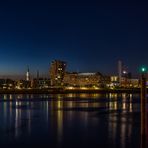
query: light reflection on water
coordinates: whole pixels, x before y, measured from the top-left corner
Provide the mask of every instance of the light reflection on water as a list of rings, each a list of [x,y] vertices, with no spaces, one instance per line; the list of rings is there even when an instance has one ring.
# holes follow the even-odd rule
[[[18,145],[22,143],[30,145],[34,145],[39,144],[43,145],[46,144],[53,147],[69,147],[69,142],[73,146],[91,147],[91,148],[100,146],[109,147],[127,148],[128,147],[139,147],[140,123],[140,118],[139,114],[140,104],[139,95],[135,94],[110,94],[74,94],[36,95],[1,95],[0,98],[0,129],[1,133],[0,137],[1,139],[0,144],[9,144],[13,143]]]

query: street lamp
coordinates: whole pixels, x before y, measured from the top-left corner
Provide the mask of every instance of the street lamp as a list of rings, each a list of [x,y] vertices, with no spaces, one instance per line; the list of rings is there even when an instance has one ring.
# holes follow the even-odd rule
[[[143,65],[140,69],[141,74],[142,73],[146,73],[147,72],[147,68],[144,66]]]
[[[147,110],[146,106],[147,104],[146,97],[147,92],[146,85],[146,78],[147,68],[144,66],[143,65],[140,69],[141,77],[141,146],[142,148],[146,146],[147,129]]]

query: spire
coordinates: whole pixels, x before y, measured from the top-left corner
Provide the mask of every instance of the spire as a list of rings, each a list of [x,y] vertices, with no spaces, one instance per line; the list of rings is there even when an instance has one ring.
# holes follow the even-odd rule
[[[27,66],[26,79],[26,81],[30,81],[30,77],[29,66]]]

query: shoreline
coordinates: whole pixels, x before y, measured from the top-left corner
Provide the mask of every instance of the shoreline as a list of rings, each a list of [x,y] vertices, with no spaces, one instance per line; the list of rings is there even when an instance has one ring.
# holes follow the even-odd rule
[[[136,88],[124,89],[123,88],[119,89],[86,89],[88,90],[77,89],[69,90],[57,88],[53,89],[53,88],[51,89],[25,89],[17,90],[19,89],[5,90],[0,90],[0,94],[61,94],[76,93],[140,93],[140,88]]]

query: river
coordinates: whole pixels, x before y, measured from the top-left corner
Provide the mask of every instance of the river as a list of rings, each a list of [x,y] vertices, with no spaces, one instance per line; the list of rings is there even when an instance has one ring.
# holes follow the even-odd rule
[[[114,94],[110,93],[108,94],[56,94],[52,95],[48,94],[34,95],[20,95],[0,95],[0,147],[8,147],[12,146],[19,147],[25,147],[44,146],[54,148],[69,148],[74,147],[93,148],[97,148],[102,147],[109,148],[113,147],[118,148],[140,148],[140,96],[137,94],[128,94],[124,93],[120,94]]]

